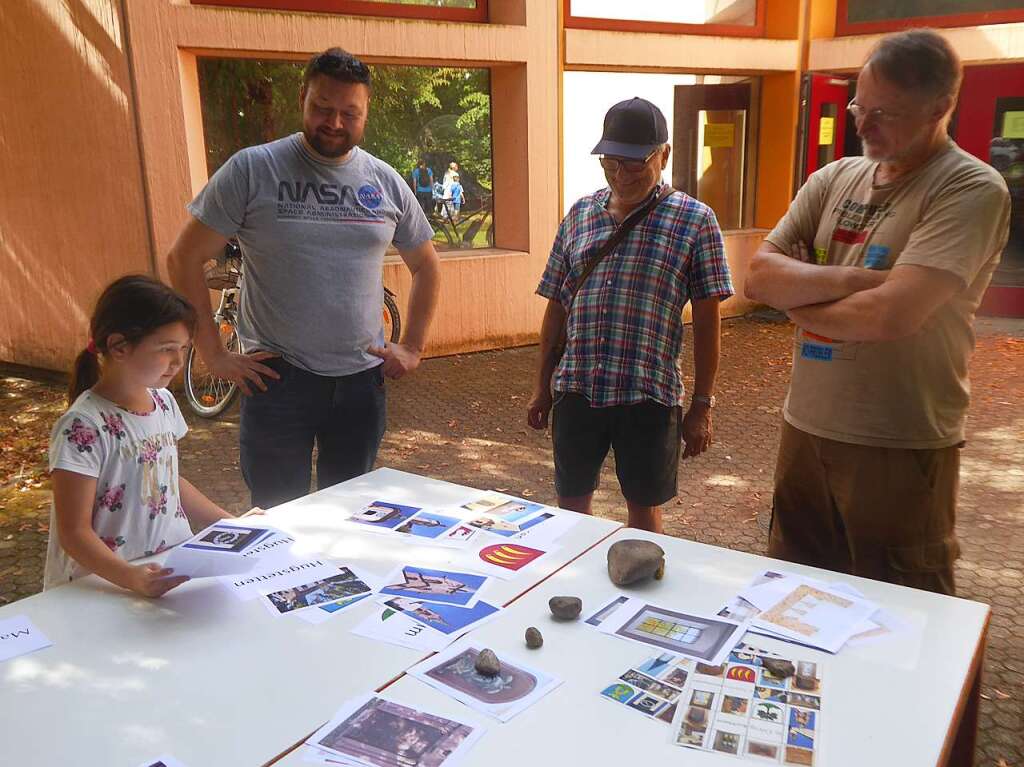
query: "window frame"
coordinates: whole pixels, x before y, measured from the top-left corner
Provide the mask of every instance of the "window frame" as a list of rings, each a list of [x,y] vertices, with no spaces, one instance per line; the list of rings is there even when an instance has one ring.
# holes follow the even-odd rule
[[[917,16],[898,19],[864,22],[848,22],[849,0],[837,0],[836,13],[836,37],[869,34],[894,32],[916,27],[952,28],[1017,22],[1024,21],[1024,8],[1015,10],[1001,10],[963,13],[935,16]]]
[[[488,0],[476,0],[475,8],[449,8],[426,5],[411,5],[392,2],[373,2],[369,0],[190,0],[190,5],[199,5],[261,10],[310,12],[388,18],[395,18],[482,23],[489,23]]]
[[[713,36],[754,37],[764,37],[766,0],[755,0],[755,23],[751,26],[735,24],[694,24],[671,22],[660,22],[640,20],[608,19],[594,17],[576,16],[571,13],[571,0],[563,0],[563,11],[564,25],[566,29],[578,29],[629,32],[708,35]]]

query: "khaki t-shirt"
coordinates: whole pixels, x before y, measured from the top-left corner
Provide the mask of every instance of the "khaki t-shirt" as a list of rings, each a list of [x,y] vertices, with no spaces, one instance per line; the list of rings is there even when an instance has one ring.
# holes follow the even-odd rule
[[[787,254],[796,242],[806,243],[819,264],[885,269],[909,263],[948,271],[959,278],[963,288],[933,314],[921,331],[907,338],[882,342],[847,342],[823,338],[797,327],[791,383],[784,410],[784,418],[796,428],[815,435],[847,443],[898,448],[933,449],[962,442],[970,389],[967,367],[974,344],[973,317],[1007,240],[1010,205],[1006,184],[995,170],[950,142],[949,146],[912,174],[880,187],[872,182],[877,163],[862,157],[843,158],[812,174],[767,240]]]

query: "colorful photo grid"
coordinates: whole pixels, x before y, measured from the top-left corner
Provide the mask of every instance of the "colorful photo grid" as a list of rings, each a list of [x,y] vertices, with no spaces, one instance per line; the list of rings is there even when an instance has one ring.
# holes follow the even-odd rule
[[[602,697],[666,724],[671,724],[675,713],[677,704],[686,683],[692,673],[696,662],[670,653],[650,657],[642,663],[626,671],[601,691]]]
[[[733,755],[754,761],[787,765],[814,765],[820,763],[821,672],[818,662],[786,658],[747,646],[739,646],[731,652],[725,662],[717,666],[696,663],[677,699],[672,723],[671,742],[679,746]]]

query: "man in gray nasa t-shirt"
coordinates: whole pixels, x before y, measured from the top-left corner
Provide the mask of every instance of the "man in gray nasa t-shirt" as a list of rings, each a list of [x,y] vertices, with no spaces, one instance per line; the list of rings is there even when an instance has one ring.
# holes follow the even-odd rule
[[[371,470],[385,426],[384,375],[396,378],[417,368],[438,292],[439,270],[432,229],[410,188],[393,168],[357,147],[363,136],[370,96],[369,69],[337,47],[314,57],[307,65],[300,94],[304,131],[270,143],[241,150],[225,163],[188,207],[191,217],[168,256],[172,282],[200,308],[210,306],[201,266],[222,251],[228,237],[237,237],[244,261],[238,334],[246,354],[234,354],[224,349],[210,312],[202,312],[194,343],[212,373],[236,381],[247,396],[242,401],[240,437],[242,471],[255,506],[270,507],[309,492],[312,449],[316,442],[318,487],[325,487]],[[384,251],[393,242],[413,275],[406,331],[400,344],[385,344],[382,325]]]

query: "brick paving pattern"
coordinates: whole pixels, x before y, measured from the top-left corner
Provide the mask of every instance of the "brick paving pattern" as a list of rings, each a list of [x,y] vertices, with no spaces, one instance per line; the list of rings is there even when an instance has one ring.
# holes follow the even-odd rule
[[[963,553],[956,572],[961,596],[993,605],[984,677],[977,764],[987,767],[1024,767],[1024,395],[1024,322],[981,322],[972,374],[974,389],[967,447],[964,452],[958,527]],[[493,488],[547,503],[555,502],[549,436],[527,428],[523,416],[531,387],[534,347],[428,360],[413,377],[389,385],[389,429],[380,453],[379,464],[481,488]],[[767,315],[724,323],[714,443],[710,453],[681,466],[681,496],[665,512],[666,533],[710,544],[764,554],[780,413],[789,375],[791,329]],[[0,441],[5,455],[0,481],[0,604],[38,592],[46,546],[49,496],[44,467],[47,431],[61,405],[61,384],[50,381],[0,376]],[[190,417],[191,433],[181,445],[182,474],[227,508],[238,513],[249,506],[238,468],[237,406],[217,422]],[[609,460],[594,504],[597,515],[625,521],[625,510]]]

